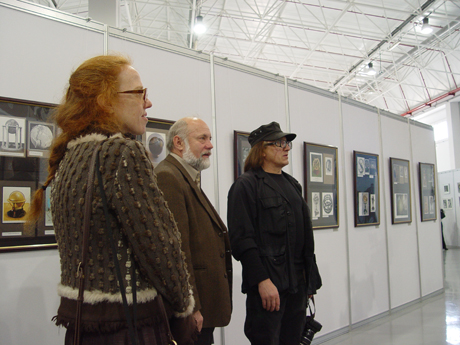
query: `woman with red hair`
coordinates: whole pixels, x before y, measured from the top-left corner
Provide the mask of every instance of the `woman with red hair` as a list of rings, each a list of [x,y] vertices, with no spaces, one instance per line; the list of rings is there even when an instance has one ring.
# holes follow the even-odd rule
[[[171,213],[156,182],[152,164],[143,145],[133,138],[145,132],[147,121],[146,109],[152,106],[138,73],[127,58],[119,56],[99,56],[87,60],[72,73],[63,102],[58,107],[53,119],[62,131],[52,145],[48,169],[49,175],[42,188],[35,193],[28,225],[33,226],[41,215],[45,188],[51,188],[51,208],[61,264],[61,281],[57,289],[61,299],[55,322],[67,328],[66,344],[73,344],[77,318],[80,266],[84,265],[83,279],[84,289],[80,326],[82,344],[130,344],[128,335],[137,337],[141,344],[166,344],[168,340],[161,337],[162,319],[158,313],[162,297],[168,317],[184,318],[192,313],[194,305],[178,229]],[[83,241],[86,196],[93,152],[96,152],[96,172],[90,197],[89,211],[90,217],[87,245]],[[129,332],[130,322],[126,315],[131,315],[134,331]],[[110,232],[115,244],[111,248]],[[81,260],[86,247],[86,260]],[[99,178],[102,182],[102,193],[99,187]],[[122,273],[117,275],[117,265]],[[108,205],[108,212],[103,209]]]

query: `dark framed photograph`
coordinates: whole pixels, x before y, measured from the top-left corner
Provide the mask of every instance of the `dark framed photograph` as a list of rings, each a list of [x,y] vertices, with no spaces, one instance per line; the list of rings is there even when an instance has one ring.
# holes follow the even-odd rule
[[[419,182],[421,221],[437,220],[436,199],[435,169],[434,164],[419,162]]]
[[[244,171],[244,163],[248,155],[251,148],[248,140],[250,133],[246,132],[234,131],[234,179],[236,180]]]
[[[395,158],[390,158],[390,180],[391,194],[392,216],[392,224],[405,223],[409,223],[412,221],[411,212],[411,196],[410,173],[410,162],[407,160]]]
[[[379,190],[379,156],[376,154],[353,151],[354,173],[354,213],[355,225],[356,227],[378,225],[380,224],[380,213]]]
[[[55,135],[55,125],[48,122],[48,118],[55,107],[54,104],[43,103],[0,97],[0,123],[2,130],[0,137],[0,196],[2,200],[2,216],[0,224],[0,252],[57,248],[50,212],[42,218],[34,229],[26,230],[24,226],[32,196],[45,180],[47,176],[47,159],[52,141]],[[46,202],[49,209],[49,193]]]
[[[330,228],[335,228],[339,226],[338,186],[338,176],[337,147],[304,142],[304,174],[305,198],[311,210],[312,225],[313,229]]]
[[[146,131],[142,136],[142,140],[149,154],[151,160],[155,168],[169,153],[166,146],[166,136],[170,128],[174,123],[174,121],[165,120],[159,119],[148,119]]]

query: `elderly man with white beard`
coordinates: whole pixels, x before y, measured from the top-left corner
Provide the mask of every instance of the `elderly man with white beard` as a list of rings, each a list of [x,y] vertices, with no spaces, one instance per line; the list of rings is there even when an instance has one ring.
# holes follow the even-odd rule
[[[201,171],[209,167],[212,146],[210,130],[204,121],[195,117],[187,117],[177,121],[170,129],[167,135],[166,144],[170,153],[155,169],[159,187],[163,192],[176,221],[181,234],[182,248],[185,254],[195,301],[194,317],[201,333],[195,345],[213,345],[213,332],[215,327],[223,327],[229,324],[232,308],[232,264],[229,238],[227,229],[217,212],[201,189]]]

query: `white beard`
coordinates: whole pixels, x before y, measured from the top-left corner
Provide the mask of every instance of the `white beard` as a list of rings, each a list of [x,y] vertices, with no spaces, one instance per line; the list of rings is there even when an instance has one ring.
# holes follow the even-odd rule
[[[189,144],[187,139],[184,140],[185,146],[185,150],[183,154],[183,159],[190,165],[198,171],[201,171],[206,169],[210,167],[210,161],[208,157],[204,158],[206,157],[201,156],[198,158],[191,152]]]

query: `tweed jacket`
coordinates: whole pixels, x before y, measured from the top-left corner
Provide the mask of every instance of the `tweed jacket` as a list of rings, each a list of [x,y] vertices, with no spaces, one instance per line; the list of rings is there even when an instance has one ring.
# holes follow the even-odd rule
[[[231,300],[232,292],[232,266],[230,244],[226,227],[204,193],[198,187],[189,174],[177,159],[169,155],[154,169],[158,179],[158,186],[163,192],[181,233],[182,244],[190,274],[190,282],[193,288],[195,300],[195,311],[199,309],[203,317],[203,327],[222,327],[228,325],[231,316],[232,304]]]
[[[105,219],[96,175],[93,190],[88,255],[86,264],[84,302],[82,320],[83,330],[107,332],[126,327],[125,317],[112,254],[117,255],[126,288],[128,304],[132,304],[131,280],[135,269],[136,277],[139,325],[153,325],[158,316],[152,314],[154,300],[159,292],[168,306],[178,316],[190,315],[194,307],[194,303],[183,253],[181,249],[180,235],[173,217],[157,185],[152,165],[142,144],[137,141],[118,135],[108,138],[99,134],[92,134],[69,142],[68,146],[51,186],[51,207],[61,265],[61,281],[58,287],[61,302],[56,319],[56,325],[73,326],[75,314],[75,303],[78,293],[77,267],[82,255],[82,235],[86,189],[90,159],[97,143],[102,142],[98,152],[104,188],[109,208],[110,219]],[[112,227],[118,253],[112,253],[106,229],[106,221]]]

